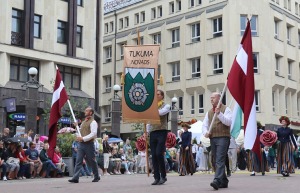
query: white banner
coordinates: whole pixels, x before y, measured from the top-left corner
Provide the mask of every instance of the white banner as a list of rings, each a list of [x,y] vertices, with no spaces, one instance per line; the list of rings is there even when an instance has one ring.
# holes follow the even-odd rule
[[[144,0],[104,0],[104,14],[123,8],[136,3],[143,1]]]

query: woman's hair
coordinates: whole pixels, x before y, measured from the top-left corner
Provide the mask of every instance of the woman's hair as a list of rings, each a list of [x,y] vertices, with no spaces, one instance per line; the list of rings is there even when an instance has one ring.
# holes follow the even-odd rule
[[[164,96],[164,91],[163,91],[159,89],[156,91],[160,92],[161,95],[164,99],[165,94]]]

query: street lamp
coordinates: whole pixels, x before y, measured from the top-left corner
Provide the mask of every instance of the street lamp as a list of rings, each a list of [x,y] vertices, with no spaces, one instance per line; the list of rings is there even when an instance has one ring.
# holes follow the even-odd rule
[[[117,84],[113,86],[114,94],[114,96],[112,102],[112,117],[111,134],[120,137],[120,131],[121,113],[121,102],[120,98],[117,93],[120,91],[121,91],[121,89],[120,85],[117,85]]]
[[[175,134],[176,135],[177,135],[177,131],[178,125],[177,126],[178,120],[178,110],[175,105],[178,101],[177,97],[174,96],[171,100],[172,104],[171,111],[171,132]]]
[[[25,126],[26,130],[33,129],[35,133],[39,133],[39,131],[37,123],[37,112],[38,102],[42,102],[42,100],[39,100],[38,94],[38,90],[41,86],[43,90],[43,85],[39,83],[36,79],[37,73],[38,75],[38,71],[35,67],[31,67],[28,71],[29,77],[30,75],[29,81],[28,81],[21,86],[22,88],[26,88],[26,93],[24,101],[26,101],[25,108]]]

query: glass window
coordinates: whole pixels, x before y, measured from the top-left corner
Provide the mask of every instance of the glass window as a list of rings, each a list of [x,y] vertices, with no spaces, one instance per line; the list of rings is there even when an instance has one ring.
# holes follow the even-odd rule
[[[176,2],[177,6],[177,11],[181,11],[181,0],[177,0]]]
[[[124,24],[123,23],[123,18],[122,18],[120,19],[119,20],[119,29],[123,29]]]
[[[214,19],[213,20],[213,37],[218,37],[222,36],[222,17]]]
[[[22,11],[14,9],[12,9],[12,30],[11,30],[12,32],[21,33],[22,23]]]
[[[183,115],[183,97],[178,97],[178,102],[179,106],[178,104],[179,108],[179,115]]]
[[[104,48],[105,54],[106,63],[107,63],[111,62],[112,56],[112,48],[113,47],[109,46]]]
[[[64,82],[65,86],[71,89],[81,90],[81,69],[79,68],[70,67],[59,65],[58,66],[58,67],[60,71],[62,78]]]
[[[195,23],[197,24],[194,24],[191,26],[192,30],[192,42],[199,42],[200,40],[200,23]]]
[[[141,23],[145,22],[145,12],[141,12]]]
[[[156,8],[155,7],[151,9],[151,19],[155,19],[156,17]]]
[[[129,17],[125,17],[125,27],[128,27],[129,25]]]
[[[11,56],[10,59],[10,80],[15,81],[26,82],[30,80],[30,75],[29,77],[28,71],[30,67],[35,67],[39,72],[39,61],[32,60]],[[38,76],[34,78],[38,81],[39,80],[39,76]]]
[[[180,63],[178,62],[173,63],[171,64],[172,70],[172,81],[179,81],[180,79]]]
[[[222,54],[218,54],[213,56],[214,61],[214,65],[213,74],[222,74],[223,72],[223,64],[222,59],[223,61],[222,56]]]
[[[258,62],[259,60],[258,53],[253,53],[253,61],[254,69],[254,73],[258,73]]]
[[[190,7],[194,7],[195,5],[195,0],[190,0]]]
[[[66,38],[67,40],[66,35],[67,35],[66,28],[66,22],[60,21],[58,19],[57,34],[57,42],[60,43],[66,43]]]
[[[253,36],[257,36],[258,34],[257,27],[257,23],[258,17],[256,16],[252,16],[250,23],[251,29],[251,35]],[[240,17],[241,29],[241,34],[243,37],[247,23],[247,16],[243,15]]]
[[[274,28],[275,31],[275,35],[274,36],[277,40],[279,36],[279,21],[274,21],[274,25],[275,29]]]
[[[160,44],[161,42],[161,35],[159,32],[158,34],[154,34],[153,37],[153,43],[156,44]]]
[[[260,110],[260,98],[259,94],[260,96],[260,91],[256,90],[255,93],[255,101],[256,111],[259,112]]]
[[[170,2],[169,5],[169,13],[172,14],[173,14],[175,10],[174,6],[174,2]]]
[[[76,38],[76,46],[78,47],[82,47],[82,31],[83,27],[78,25],[77,24]]]
[[[200,58],[193,58],[195,59],[191,59],[192,65],[192,78],[200,77],[201,76],[200,69]]]
[[[291,44],[291,28],[293,27],[287,26],[287,43],[290,44]]]
[[[111,85],[112,87],[111,82],[111,76],[106,76],[104,77],[105,85],[105,92],[111,92]]]
[[[79,6],[83,6],[83,0],[77,0],[77,5]]]
[[[34,15],[34,37],[37,38],[41,38],[41,16],[39,15]]]
[[[162,6],[159,6],[158,9],[158,17],[162,17],[162,13],[163,15],[162,11],[163,13]]]
[[[191,114],[195,114],[195,104],[194,97],[192,94],[191,99]]]
[[[175,47],[179,47],[180,45],[180,29],[179,28],[177,29],[172,30],[172,47],[174,48]]]
[[[198,99],[199,99],[198,103],[199,101],[198,105],[199,103],[199,113],[204,113],[204,99],[203,94],[200,94]]]
[[[136,13],[135,16],[135,24],[139,24],[139,13]]]

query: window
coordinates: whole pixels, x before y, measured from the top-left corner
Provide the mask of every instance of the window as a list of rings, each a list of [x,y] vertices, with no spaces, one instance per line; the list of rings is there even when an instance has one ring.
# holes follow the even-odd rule
[[[252,16],[250,23],[251,27],[251,34],[252,36],[256,36],[258,35],[257,28],[257,21],[258,17],[256,16]],[[241,34],[243,37],[246,27],[247,23],[248,19],[247,21],[247,16],[243,15],[240,17],[241,29]]]
[[[11,30],[12,32],[21,33],[22,29],[21,31],[22,27],[22,11],[14,9],[12,9],[12,30]]]
[[[181,11],[181,0],[178,0],[176,1],[177,9],[178,12]]]
[[[124,47],[126,44],[126,42],[119,44],[120,46],[120,59],[123,60],[124,58]]]
[[[155,19],[156,17],[156,8],[152,8],[151,11],[151,19]]]
[[[285,108],[286,114],[288,114],[288,96],[289,95],[285,94],[285,106],[286,110]]]
[[[114,22],[112,20],[110,23],[110,32],[113,32],[114,30]]]
[[[192,27],[192,42],[199,42],[200,40],[200,23],[195,23],[197,24],[192,24],[191,29]]]
[[[223,63],[222,54],[218,54],[213,56],[214,61],[214,65],[213,74],[222,74],[223,72]]]
[[[157,84],[160,84],[160,80],[161,70],[161,66],[162,65],[158,64],[157,72],[158,78],[157,80]]]
[[[135,16],[135,24],[139,24],[139,13],[136,13]]]
[[[202,4],[202,0],[198,0],[198,5],[201,5]]]
[[[77,0],[77,5],[79,6],[83,6],[83,0]]]
[[[111,62],[112,56],[112,48],[113,47],[109,46],[104,48],[105,52],[105,56],[106,62],[107,63]]]
[[[300,48],[300,31],[298,31],[298,48]]]
[[[260,110],[260,92],[261,91],[257,90],[255,92],[255,102],[256,112],[259,112]]]
[[[108,92],[106,93],[111,92],[111,76],[106,76],[104,77],[105,87],[105,92]]]
[[[295,2],[295,14],[298,15],[298,4],[299,3]]]
[[[13,45],[17,45],[19,46],[23,45],[23,39],[22,30],[23,26],[22,25],[22,11],[14,9],[12,9],[12,20],[11,37],[11,44]]]
[[[275,93],[273,90],[272,95],[272,109],[274,113],[276,112],[275,103]]]
[[[10,80],[15,81],[25,82],[29,81],[30,77],[28,73],[29,68],[31,67],[35,67],[39,72],[39,61],[26,59],[17,57],[10,56]],[[37,82],[39,80],[39,76],[37,76],[36,78]]]
[[[172,14],[173,14],[175,10],[174,9],[174,2],[170,2],[169,5],[169,13]]]
[[[108,23],[105,23],[104,29],[104,33],[107,34],[109,30]]]
[[[141,23],[145,22],[145,12],[141,12]]]
[[[172,81],[179,81],[180,79],[180,63],[178,62],[173,63],[171,64],[172,70]]]
[[[60,43],[66,43],[66,38],[67,40],[66,36],[67,34],[66,27],[66,22],[60,21],[58,19],[57,34],[57,42]]]
[[[222,17],[214,19],[213,20],[213,37],[218,37],[222,36]]]
[[[125,17],[125,28],[129,26],[129,17]]]
[[[291,27],[289,26],[287,26],[287,43],[290,44],[291,44]]]
[[[292,69],[293,71],[292,66],[292,61],[288,61],[288,79],[292,80]]]
[[[111,122],[111,107],[112,106],[108,105],[106,107],[105,105],[104,111],[105,117],[104,121],[107,122]]]
[[[198,112],[200,113],[204,113],[204,98],[203,94],[200,94],[198,98],[199,99],[198,103],[199,107]]]
[[[123,22],[123,18],[122,18],[120,19],[119,20],[119,29],[123,29],[124,23]]]
[[[158,9],[158,17],[162,17],[163,13],[162,6],[159,6]]]
[[[159,33],[155,34],[153,36],[153,44],[161,44],[161,34]]]
[[[82,47],[82,28],[84,27],[77,25],[76,38],[76,46],[78,47]]]
[[[253,53],[253,61],[254,69],[254,73],[258,73],[258,62],[259,60],[258,53]]]
[[[180,45],[180,29],[179,28],[177,29],[172,30],[172,48],[179,47]]]
[[[191,59],[192,67],[192,78],[200,77],[201,76],[200,69],[200,58],[193,58],[195,59]]]
[[[280,68],[280,56],[275,56],[275,75],[278,76],[279,76]]]
[[[195,104],[194,97],[192,94],[191,99],[191,114],[195,114]]]
[[[190,7],[194,7],[195,5],[195,0],[190,0],[190,4],[189,2]]]
[[[41,16],[39,15],[34,15],[34,37],[37,38],[41,38]]]
[[[275,30],[275,34],[274,36],[277,40],[279,36],[279,21],[278,20],[276,21],[275,19],[274,24],[275,29],[273,30]]]
[[[179,106],[178,104],[179,108],[179,115],[183,115],[183,97],[178,97],[178,100],[179,104],[178,102]]]
[[[79,68],[69,67],[60,65],[58,66],[64,82],[65,86],[71,89],[80,89],[81,81],[81,69]]]

